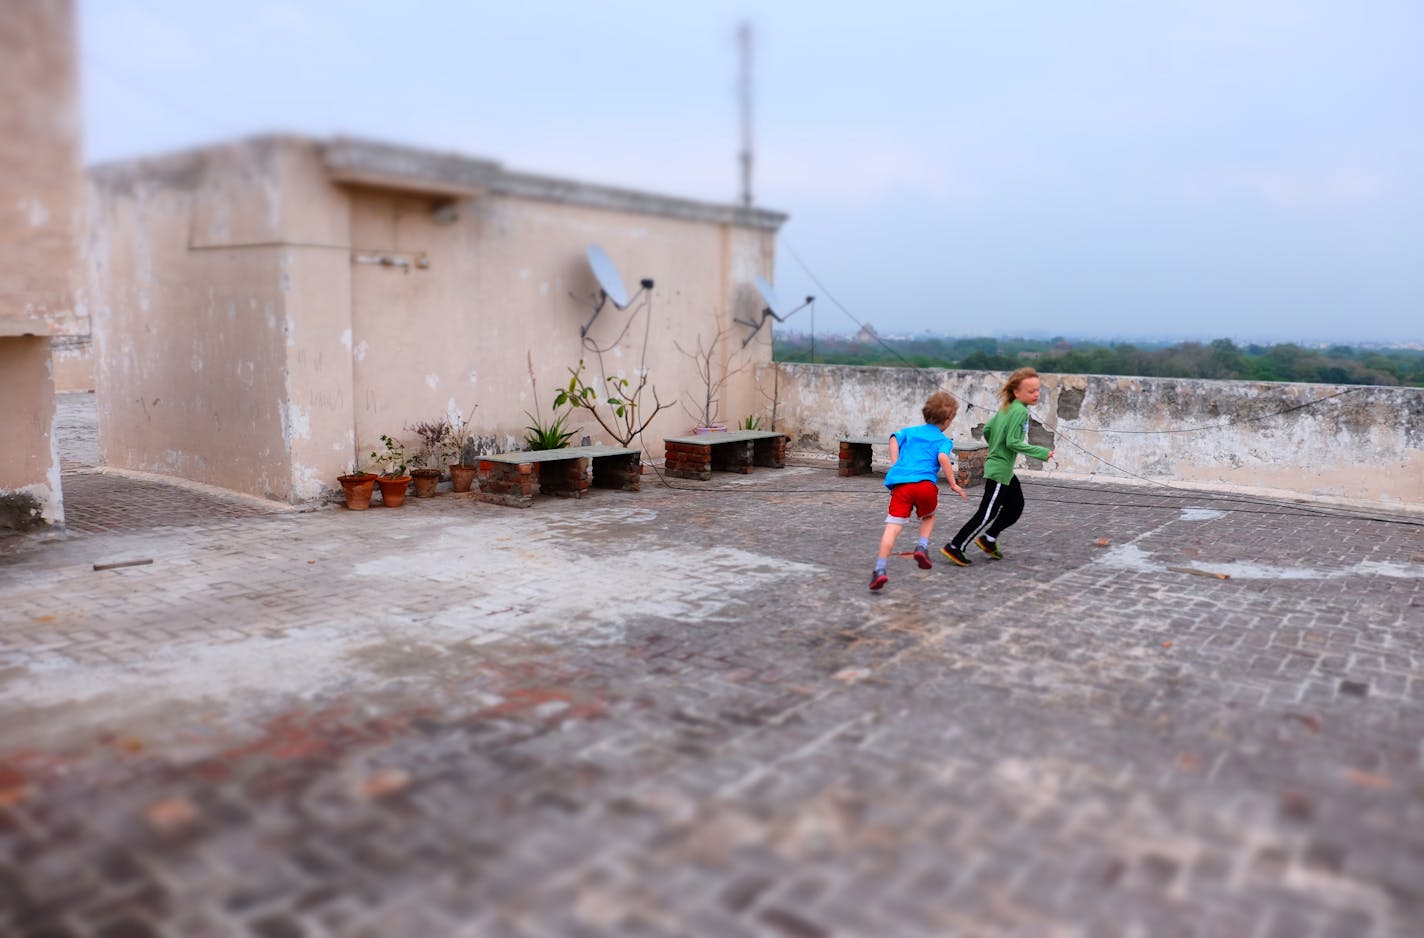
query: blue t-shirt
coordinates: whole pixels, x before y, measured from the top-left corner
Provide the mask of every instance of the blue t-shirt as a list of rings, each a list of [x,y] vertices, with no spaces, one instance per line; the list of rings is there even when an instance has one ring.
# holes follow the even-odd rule
[[[940,453],[951,454],[955,443],[937,426],[928,423],[903,429],[894,434],[899,446],[898,459],[886,474],[885,481],[887,488],[906,483],[922,481],[936,481],[940,467],[938,459]]]

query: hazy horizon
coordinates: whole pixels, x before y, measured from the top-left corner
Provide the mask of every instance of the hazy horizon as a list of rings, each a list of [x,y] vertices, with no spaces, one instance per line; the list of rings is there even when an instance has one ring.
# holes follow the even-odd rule
[[[992,6],[964,2],[859,4],[712,0],[688,7],[630,0],[557,9],[433,1],[399,14],[370,0],[269,0],[252,4],[190,4],[173,0],[79,0],[84,139],[89,162],[111,161],[272,131],[322,136],[343,133],[492,159],[512,169],[734,204],[740,193],[737,23],[754,24],[754,203],[790,214],[776,248],[775,289],[784,300],[818,295],[817,328],[855,330],[829,297],[882,332],[1148,334],[1195,338],[1283,336],[1298,342],[1420,341],[1424,328],[1424,128],[1414,115],[1424,112],[1424,5],[1403,0],[1278,0]],[[626,279],[660,276],[616,255]]]

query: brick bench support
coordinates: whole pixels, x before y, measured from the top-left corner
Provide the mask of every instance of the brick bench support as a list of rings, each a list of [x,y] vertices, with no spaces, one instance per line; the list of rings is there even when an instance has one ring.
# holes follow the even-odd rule
[[[889,446],[889,435],[882,439],[874,437],[845,437],[840,440],[838,472],[839,476],[851,476],[867,474],[872,471],[873,447],[877,445]],[[957,464],[956,481],[965,489],[983,484],[983,467],[987,452],[987,444],[972,440],[962,443],[956,440],[953,456]]]
[[[716,433],[666,438],[665,443],[665,473],[670,477],[708,481],[713,470],[749,474],[756,467],[781,468],[785,466],[787,438],[784,434],[766,431],[730,431]]]
[[[530,507],[535,494],[581,498],[591,487],[629,491],[641,491],[641,469],[640,456],[637,450],[600,446],[589,446],[540,451],[529,451],[481,456],[477,464],[478,500],[515,507]]]

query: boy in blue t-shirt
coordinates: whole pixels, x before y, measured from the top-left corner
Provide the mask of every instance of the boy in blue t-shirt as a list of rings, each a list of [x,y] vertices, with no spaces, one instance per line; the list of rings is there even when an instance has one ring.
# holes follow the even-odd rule
[[[893,464],[885,476],[885,484],[891,491],[891,500],[876,562],[869,588],[878,592],[888,581],[887,564],[895,539],[908,520],[912,507],[920,520],[918,545],[912,555],[921,569],[933,567],[928,555],[928,544],[934,525],[939,492],[936,481],[939,470],[943,469],[951,489],[965,500],[968,496],[956,481],[951,458],[954,442],[944,434],[958,411],[957,401],[947,392],[940,391],[931,395],[921,410],[926,424],[901,429],[890,437],[890,457]]]

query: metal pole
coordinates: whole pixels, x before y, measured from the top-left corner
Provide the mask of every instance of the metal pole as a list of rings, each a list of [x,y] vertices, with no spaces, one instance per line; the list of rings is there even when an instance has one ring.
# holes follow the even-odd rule
[[[741,167],[741,200],[744,206],[749,207],[753,204],[752,185],[753,144],[752,139],[752,25],[748,20],[738,26],[738,36],[740,56],[740,96],[742,146],[739,158]]]

